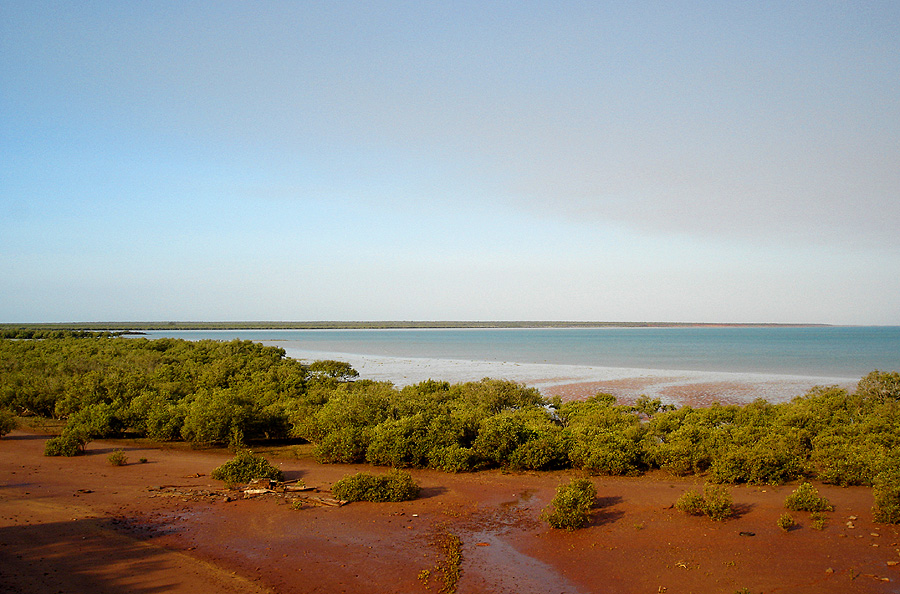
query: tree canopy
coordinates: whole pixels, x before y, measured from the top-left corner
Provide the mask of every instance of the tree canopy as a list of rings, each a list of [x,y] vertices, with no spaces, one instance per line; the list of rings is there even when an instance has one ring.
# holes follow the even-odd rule
[[[574,468],[593,474],[626,475],[660,467],[677,475],[702,474],[715,483],[781,483],[806,476],[841,485],[877,484],[900,466],[900,373],[875,371],[863,378],[855,392],[833,387],[817,387],[787,403],[774,404],[761,400],[742,406],[716,404],[705,408],[675,407],[644,397],[629,407],[606,393],[569,403],[544,398],[536,389],[512,382],[492,379],[456,384],[432,380],[399,389],[390,383],[360,379],[351,365],[334,360],[306,364],[286,357],[283,349],[248,342],[100,337],[67,337],[36,340],[0,340],[0,408],[22,416],[36,415],[67,420],[63,433],[48,444],[48,453],[75,454],[91,439],[124,435],[240,446],[249,441],[292,438],[313,442],[315,458],[324,463],[368,463],[394,467],[427,467],[455,472],[492,468],[527,470]]]

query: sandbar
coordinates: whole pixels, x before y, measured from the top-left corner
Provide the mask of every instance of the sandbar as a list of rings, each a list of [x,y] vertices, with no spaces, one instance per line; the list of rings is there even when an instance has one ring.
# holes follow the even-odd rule
[[[359,372],[361,378],[389,382],[400,388],[430,379],[455,383],[477,381],[487,377],[512,381],[534,387],[547,397],[558,396],[564,401],[585,399],[599,392],[610,393],[622,402],[630,402],[643,395],[659,399],[665,404],[705,406],[715,402],[722,404],[745,404],[761,398],[773,403],[785,402],[805,393],[815,386],[836,386],[853,391],[860,378],[824,377],[733,372],[647,369],[447,359],[379,356],[285,348],[287,355],[300,360],[336,359],[348,362]]]

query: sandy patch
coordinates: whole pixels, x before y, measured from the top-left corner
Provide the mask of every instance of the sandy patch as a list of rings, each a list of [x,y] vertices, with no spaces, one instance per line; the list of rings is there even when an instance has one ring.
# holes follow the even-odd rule
[[[834,385],[853,390],[860,378],[816,377],[745,373],[595,367],[587,366],[416,358],[387,357],[287,349],[288,356],[303,360],[334,359],[346,361],[359,371],[361,377],[378,381],[388,381],[399,387],[418,383],[430,379],[448,381],[452,383],[475,381],[488,377],[513,381],[535,387],[547,396],[559,396],[564,400],[582,399],[600,392],[611,393],[623,402],[631,402],[642,395],[660,399],[665,403],[680,405],[692,403],[712,402],[744,404],[762,398],[774,403],[788,401],[818,385]]]

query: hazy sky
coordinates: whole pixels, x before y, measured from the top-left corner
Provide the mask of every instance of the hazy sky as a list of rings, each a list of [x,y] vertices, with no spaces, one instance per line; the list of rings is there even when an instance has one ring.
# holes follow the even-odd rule
[[[900,2],[353,2],[56,2],[1,0],[0,5],[0,322],[176,320],[582,320],[900,324]]]

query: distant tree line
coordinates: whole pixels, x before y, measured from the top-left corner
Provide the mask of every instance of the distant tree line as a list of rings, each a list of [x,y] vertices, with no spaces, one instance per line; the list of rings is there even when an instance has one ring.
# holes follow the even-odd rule
[[[0,339],[49,339],[72,338],[91,338],[121,336],[128,332],[122,331],[104,331],[38,327],[0,327]]]
[[[316,458],[323,463],[368,463],[396,467],[428,467],[456,473],[494,467],[515,470],[580,469],[592,474],[631,475],[659,467],[677,475],[701,474],[718,483],[776,484],[807,477],[841,485],[871,485],[900,477],[900,373],[875,371],[863,378],[854,392],[835,387],[817,387],[787,403],[772,404],[761,399],[744,406],[674,407],[643,396],[633,405],[619,405],[613,396],[600,393],[584,401],[568,402],[543,397],[536,389],[511,382],[491,379],[459,384],[430,380],[400,389],[387,382],[363,381],[348,363],[320,360],[309,365],[286,357],[284,350],[247,341],[199,341],[69,337],[38,340],[0,340],[0,407],[21,416],[33,415],[67,420],[62,434],[48,442],[47,454],[74,454],[92,439],[131,434],[155,439],[239,445],[252,440],[295,438],[312,442]]]
[[[828,324],[739,323],[667,322],[607,322],[585,321],[389,321],[295,321],[291,322],[277,321],[186,322],[180,321],[156,322],[99,322],[77,323],[0,324],[0,332],[23,329],[32,330],[96,330],[103,331],[114,330],[126,333],[139,333],[150,330],[249,330],[294,329],[301,330],[324,329],[464,329],[472,328],[491,329],[526,328],[651,328],[720,327],[822,327]]]

